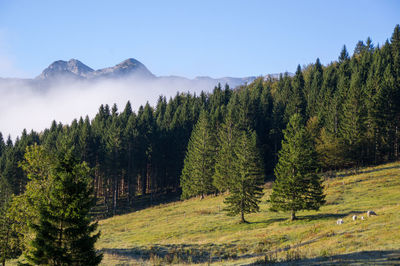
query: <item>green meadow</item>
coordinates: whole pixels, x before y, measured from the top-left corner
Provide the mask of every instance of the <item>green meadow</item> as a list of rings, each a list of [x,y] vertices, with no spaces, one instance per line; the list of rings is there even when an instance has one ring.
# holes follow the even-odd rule
[[[325,178],[326,204],[318,211],[303,211],[298,213],[298,220],[290,222],[288,213],[276,213],[269,211],[268,197],[271,192],[271,183],[266,183],[260,212],[247,215],[248,224],[239,224],[239,217],[227,217],[223,210],[224,195],[209,196],[204,199],[197,198],[160,205],[139,211],[99,221],[101,236],[96,247],[104,253],[103,265],[154,265],[177,264],[208,264],[233,265],[274,263],[323,264],[359,263],[376,264],[385,263],[392,264],[400,261],[400,163],[392,163],[374,167],[360,169],[357,174],[350,171],[337,173]],[[374,210],[378,216],[366,217],[367,210]],[[344,223],[339,225],[335,222],[339,219],[343,219]],[[358,219],[353,222],[352,215],[357,215]]]

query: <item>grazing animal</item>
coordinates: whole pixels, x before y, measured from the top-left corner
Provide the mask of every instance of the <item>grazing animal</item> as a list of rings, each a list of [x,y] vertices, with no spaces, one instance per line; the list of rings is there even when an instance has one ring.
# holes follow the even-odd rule
[[[352,218],[353,221],[357,220],[357,216],[355,215],[353,215]]]
[[[361,220],[364,220],[364,216],[361,216]]]
[[[370,210],[368,211],[367,212],[367,217],[369,217],[375,215],[376,216],[377,215],[374,211]]]
[[[338,225],[343,224],[343,222],[344,224],[343,219],[338,219],[337,222]]]

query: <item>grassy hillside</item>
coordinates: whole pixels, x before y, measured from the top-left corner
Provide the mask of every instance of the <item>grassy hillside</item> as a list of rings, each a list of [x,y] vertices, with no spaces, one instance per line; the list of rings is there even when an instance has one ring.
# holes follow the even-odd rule
[[[271,191],[267,184],[260,212],[246,216],[250,224],[238,224],[239,217],[227,217],[223,211],[223,196],[209,197],[202,200],[198,198],[154,207],[133,213],[114,217],[100,222],[102,235],[97,245],[104,253],[103,265],[128,264],[164,264],[168,263],[191,264],[195,263],[206,264],[248,264],[269,261],[288,261],[300,259],[299,263],[310,264],[359,262],[364,263],[400,263],[400,163],[394,163],[363,169],[356,175],[341,173],[338,177],[325,180],[325,187],[327,204],[318,211],[306,211],[297,213],[300,219],[294,222],[286,221],[290,214],[269,212],[266,201]],[[366,210],[374,210],[378,216],[366,217]],[[367,219],[352,221],[352,215],[363,216]],[[345,223],[337,226],[336,221],[341,217]]]

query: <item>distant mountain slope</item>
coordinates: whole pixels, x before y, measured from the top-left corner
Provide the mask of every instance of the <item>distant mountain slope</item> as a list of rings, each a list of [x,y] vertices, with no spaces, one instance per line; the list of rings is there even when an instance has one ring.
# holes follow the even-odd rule
[[[253,81],[257,78],[254,76],[240,78],[236,77],[232,77],[212,78],[207,76],[190,79],[184,77],[174,76],[156,76],[143,64],[134,58],[130,58],[114,66],[101,69],[95,70],[76,59],[70,59],[69,61],[57,60],[51,64],[39,75],[34,79],[14,79],[0,78],[0,88],[8,88],[11,84],[18,83],[19,86],[32,87],[42,89],[50,87],[62,79],[62,83],[83,80],[91,81],[92,80],[98,80],[129,79],[133,84],[135,80],[148,81],[158,84],[162,82],[168,82],[168,84],[176,84],[178,90],[185,91],[193,89],[202,89],[208,91],[219,83],[222,85],[228,84],[233,88]]]
[[[60,76],[80,77],[85,78],[89,76],[89,74],[94,72],[95,71],[91,68],[87,66],[78,60],[74,59],[72,59],[67,62],[68,61],[59,60],[54,62],[45,69],[42,72],[37,78],[43,80],[52,78],[56,78]]]
[[[130,58],[112,67],[110,67],[97,70],[95,72],[94,71],[90,77],[113,77],[111,78],[133,75],[138,75],[142,77],[149,78],[153,78],[155,77],[142,63],[135,59],[131,58]]]

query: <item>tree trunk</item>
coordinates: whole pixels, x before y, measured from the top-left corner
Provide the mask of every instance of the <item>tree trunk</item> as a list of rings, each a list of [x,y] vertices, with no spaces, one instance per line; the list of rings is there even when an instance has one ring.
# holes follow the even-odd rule
[[[114,174],[113,190],[113,215],[117,214],[116,213],[117,203],[118,187],[117,180],[117,176],[115,175]]]
[[[398,160],[398,127],[396,124],[395,129],[395,134],[394,153],[395,160]]]
[[[244,213],[245,212],[241,211],[241,223],[247,223],[247,222],[244,217]]]
[[[289,220],[293,221],[298,219],[297,218],[295,215],[295,211],[292,210],[291,215],[291,219]]]
[[[151,173],[151,164],[149,160],[146,166],[146,193],[151,193],[153,190],[152,178]]]

